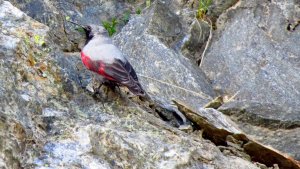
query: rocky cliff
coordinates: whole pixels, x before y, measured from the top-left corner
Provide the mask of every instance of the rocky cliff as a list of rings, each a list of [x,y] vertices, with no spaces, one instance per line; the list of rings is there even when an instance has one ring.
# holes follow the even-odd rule
[[[23,0],[0,1],[0,168],[87,168],[91,169],[116,168],[218,168],[227,169],[254,168],[300,168],[300,136],[299,124],[300,88],[299,64],[300,12],[299,1],[265,1],[253,0],[213,1],[202,17],[197,16],[200,1],[162,0],[149,1],[67,0],[63,1]],[[101,24],[114,18],[118,21],[116,34],[112,37],[114,42],[133,65],[143,86],[152,99],[160,103],[161,108],[154,107],[137,97],[133,96],[124,88],[113,90],[103,85],[98,91],[94,90],[100,83],[96,75],[86,70],[82,65],[79,52],[84,42],[84,35],[67,21],[71,20],[84,24]],[[172,112],[163,110],[170,107]]]

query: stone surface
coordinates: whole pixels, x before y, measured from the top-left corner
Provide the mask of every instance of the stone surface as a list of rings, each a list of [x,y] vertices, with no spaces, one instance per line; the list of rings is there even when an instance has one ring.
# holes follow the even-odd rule
[[[129,22],[115,38],[115,42],[120,48],[124,54],[126,54],[136,70],[139,77],[145,89],[150,93],[161,99],[165,100],[165,103],[174,98],[190,103],[196,107],[203,106],[211,100],[215,95],[204,73],[198,69],[190,61],[180,54],[170,49],[158,39],[164,37],[158,37],[148,33],[147,30],[152,29],[152,24],[149,25],[149,18],[146,18],[138,16],[129,21]]]
[[[45,133],[40,129],[44,126],[41,123],[41,119],[37,114],[41,107],[41,103],[42,95],[46,94],[45,90],[46,86],[42,78],[37,73],[41,65],[38,64],[34,67],[29,66],[37,61],[37,59],[43,62],[44,56],[42,50],[41,43],[48,29],[45,25],[33,21],[22,12],[6,1],[0,3],[0,20],[1,24],[0,41],[0,81],[1,85],[0,90],[0,101],[1,129],[1,153],[0,158],[4,163],[6,168],[18,168],[23,167],[27,168],[32,160],[31,156],[36,156],[35,151],[31,151],[34,147],[38,147]],[[28,81],[35,81],[39,79],[41,81],[35,85],[28,83]],[[51,88],[52,90],[47,89],[48,93],[55,92],[56,88]],[[26,163],[22,160],[29,161]],[[45,88],[41,88],[42,84]]]
[[[276,145],[276,148],[282,151],[289,148],[289,152],[285,152],[286,154],[290,156],[294,156],[295,159],[299,159],[298,151],[299,150],[295,148],[295,145],[299,145],[299,140],[298,136],[299,132],[298,133],[298,128],[286,130],[284,129],[271,130],[267,128],[255,126],[247,124],[243,124],[243,131],[254,138],[258,141],[262,143],[267,141],[267,145],[271,147],[275,147],[272,145]]]
[[[171,126],[167,123],[151,114],[143,106],[138,104],[128,97],[124,90],[107,92],[108,98],[97,97],[84,88],[90,84],[93,74],[82,69],[82,65],[77,53],[73,54],[63,53],[51,39],[47,38],[50,32],[48,27],[32,19],[6,1],[0,2],[0,20],[1,24],[0,37],[0,80],[1,84],[0,91],[0,168],[109,168],[189,168],[245,168],[254,169],[259,168],[250,161],[234,156],[226,156],[211,142],[200,137],[197,133],[189,134]],[[163,51],[161,54],[178,56],[155,39],[145,35],[150,41],[154,50]],[[182,58],[176,61],[174,56],[173,60],[193,68],[187,60]],[[200,85],[194,84],[197,88],[205,91],[207,82],[201,82]],[[197,70],[191,70],[190,74],[195,74],[201,78],[203,73]],[[156,97],[168,100],[168,97],[158,93]],[[182,65],[181,70],[190,71]],[[153,85],[153,88],[159,87],[159,85]],[[133,63],[138,66],[138,61]]]
[[[207,14],[211,19],[213,23],[215,23],[219,16],[222,14],[228,9],[235,6],[239,1],[240,0],[213,0],[211,6],[210,6]]]
[[[214,146],[207,142],[198,142],[202,139],[191,139],[187,138],[185,133],[174,130],[169,131],[165,128],[156,124],[144,123],[137,123],[136,119],[143,120],[149,114],[140,114],[138,119],[124,118],[116,118],[103,125],[94,124],[78,128],[76,127],[72,129],[75,135],[70,139],[59,140],[53,143],[47,144],[45,148],[46,154],[39,159],[37,168],[41,168],[45,166],[52,168],[62,168],[66,167],[70,168],[74,167],[85,168],[156,168],[220,168],[237,168],[242,166],[244,168],[259,168],[249,162],[237,157],[228,156],[225,160],[221,152]],[[178,132],[174,136],[174,132]]]
[[[21,163],[16,159],[20,159],[25,147],[25,140],[26,138],[25,131],[22,125],[2,115],[0,117],[0,167],[3,168],[19,168],[21,167]]]
[[[173,10],[173,9],[169,7],[167,7],[172,5],[172,1],[165,1],[157,0],[159,1],[154,1],[153,3],[147,12],[148,13],[144,16],[146,20],[145,33],[152,35],[156,37],[166,45],[166,46],[171,47],[173,46],[182,38],[184,30],[181,19]]]
[[[118,23],[118,30],[128,21],[125,21],[124,16],[127,11],[130,15],[134,11],[134,7],[131,5],[121,1],[117,1],[103,0],[95,1],[75,0],[77,1],[69,0],[57,0],[53,1],[35,0],[28,1],[18,0],[10,0],[11,3],[15,5],[31,17],[40,22],[50,27],[50,31],[49,36],[62,50],[67,51],[78,51],[80,39],[80,34],[74,29],[74,25],[66,22],[66,20],[72,20],[82,24],[100,24],[104,21],[109,21],[113,18],[116,18],[120,20]]]
[[[210,34],[210,26],[207,22],[195,19],[191,25],[187,35],[183,40],[182,42],[181,53],[186,57],[193,61],[194,61],[195,64],[198,64],[201,59],[201,53],[203,52]]]
[[[67,23],[62,24],[68,15],[71,19],[85,23],[98,22],[98,18],[122,17],[124,11],[137,5],[146,6],[142,1],[131,2],[123,1],[26,1],[12,0],[13,4],[25,11],[32,19],[6,1],[0,0],[0,144],[0,168],[156,168],[221,168],[230,169],[247,168],[252,169],[277,166],[277,161],[261,157],[264,164],[254,163],[250,157],[258,157],[252,154],[266,148],[260,144],[247,144],[247,151],[243,151],[244,135],[232,135],[227,133],[239,131],[234,124],[218,111],[213,109],[200,109],[207,119],[206,124],[217,132],[203,132],[203,137],[198,123],[194,123],[193,128],[185,131],[180,130],[163,117],[159,116],[157,110],[148,105],[137,98],[131,98],[124,88],[113,91],[104,86],[97,92],[93,88],[97,83],[95,75],[84,68],[82,64],[78,53],[68,53],[68,51],[77,51],[82,36],[76,31],[74,26]],[[132,16],[128,24],[114,37],[114,41],[121,49],[131,62],[137,72],[142,84],[151,96],[166,106],[171,106],[172,99],[183,101],[188,104],[190,109],[198,109],[208,103],[216,96],[205,74],[194,64],[176,49],[176,45],[181,42],[188,31],[193,21],[193,16],[186,17],[186,23],[182,19],[181,12],[188,12],[190,8],[181,7],[177,1],[163,1],[151,2],[152,6],[142,11],[142,15]],[[182,34],[178,35],[175,27],[169,26],[180,20]],[[157,23],[165,23],[167,29],[163,29],[162,33],[157,30]],[[289,157],[278,155],[279,159],[285,160]],[[167,32],[179,36],[171,38]],[[163,13],[162,5],[166,8],[167,15]],[[298,165],[292,158],[293,164]],[[156,11],[162,15],[155,15]],[[296,127],[293,134],[297,134]]]
[[[224,154],[237,156],[246,160],[251,160],[256,161],[271,167],[275,164],[282,168],[286,168],[297,169],[300,167],[300,163],[287,155],[267,146],[265,146],[246,135],[239,129],[235,123],[220,112],[214,109],[210,108],[200,108],[196,110],[191,109],[188,105],[174,100],[174,102],[178,107],[180,111],[184,113],[184,114],[197,128],[201,128],[203,137],[207,138],[216,144]]]
[[[176,46],[182,39],[185,33],[192,34],[198,31],[193,31],[187,33],[191,23],[186,26],[187,23],[192,21],[191,17],[184,14],[176,15],[180,9],[178,4],[168,0],[169,1],[156,1],[152,3],[150,8],[144,11],[146,13],[142,18],[134,19],[116,39],[116,43],[126,43],[126,45],[120,45],[122,51],[126,54],[136,70],[142,75],[140,79],[144,82],[147,89],[165,103],[170,103],[169,99],[181,97],[183,101],[194,103],[195,106],[202,106],[208,102],[215,95],[205,76],[196,66],[179,54],[168,48],[169,47],[177,48]],[[102,20],[107,20],[116,17],[121,22],[125,11],[134,8],[134,4],[129,4],[122,2],[109,1],[105,0],[89,2],[83,1],[57,1],[49,2],[37,0],[26,3],[25,1],[11,0],[15,4],[35,19],[50,26],[51,30],[49,34],[51,40],[59,46],[63,51],[72,51],[77,50],[79,43],[81,43],[79,34],[73,25],[64,21],[67,16],[72,20],[85,24],[91,23],[96,24],[100,24]],[[207,30],[199,40],[190,39],[191,43],[195,42],[194,46],[190,44],[188,45],[190,49],[191,53],[195,53],[195,48],[201,45],[206,38]],[[166,83],[162,83],[145,77],[155,78]],[[40,6],[43,7],[39,8],[41,15],[37,15],[38,11],[34,10]],[[42,19],[46,16],[51,16],[50,19]],[[206,30],[208,25],[204,25],[202,29]],[[137,45],[146,48],[134,48]],[[167,100],[161,98],[167,94]],[[128,38],[128,34],[135,34],[132,36]],[[180,92],[181,96],[177,95],[176,92]],[[144,29],[143,34],[139,32]],[[179,87],[171,86],[172,84]],[[196,27],[195,23],[192,27]],[[122,23],[118,26],[123,26]],[[141,22],[144,18],[146,20]]]
[[[299,100],[300,96],[299,55],[299,42],[300,34],[299,27],[296,27],[294,31],[287,30],[288,25],[297,21],[300,17],[300,9],[297,1],[261,1],[252,0],[250,1],[241,1],[225,13],[221,15],[217,23],[217,30],[214,35],[212,43],[202,63],[201,67],[211,81],[215,89],[221,94],[229,96],[234,96],[232,100],[224,104],[220,109],[230,115],[237,117],[239,123],[241,128],[247,123],[272,129],[287,129],[299,128],[300,115],[299,108],[300,104]],[[272,144],[273,147],[287,153],[294,152],[293,157],[299,157],[299,151],[295,152],[296,149],[300,149],[300,144],[296,142],[289,146],[285,146],[287,141],[286,138],[290,137],[288,130],[286,130],[286,137],[277,138],[276,145],[270,138],[273,136],[266,133],[266,139],[260,140],[266,144]],[[250,132],[254,135],[260,136],[261,132]],[[297,140],[299,140],[300,133],[298,132]]]

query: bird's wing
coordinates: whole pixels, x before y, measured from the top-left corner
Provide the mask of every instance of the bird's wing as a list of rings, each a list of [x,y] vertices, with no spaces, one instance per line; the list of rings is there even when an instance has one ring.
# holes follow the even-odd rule
[[[108,71],[111,70],[112,74],[124,80],[130,79],[129,78],[129,77],[135,81],[139,81],[138,80],[136,73],[130,63],[127,61],[124,62],[118,59],[115,59],[115,61],[107,67],[109,68]]]
[[[105,77],[109,80],[111,80],[121,84],[127,87],[131,91],[135,94],[143,94],[144,92],[138,80],[136,73],[131,65],[127,60],[123,61],[119,59],[113,59],[115,60],[111,63],[106,63],[102,61],[97,61],[98,73]]]

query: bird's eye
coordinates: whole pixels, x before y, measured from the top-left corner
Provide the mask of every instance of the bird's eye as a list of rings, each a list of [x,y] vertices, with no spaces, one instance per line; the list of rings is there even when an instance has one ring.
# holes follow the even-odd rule
[[[91,31],[92,27],[91,29],[91,26],[87,26],[84,28],[88,31]]]

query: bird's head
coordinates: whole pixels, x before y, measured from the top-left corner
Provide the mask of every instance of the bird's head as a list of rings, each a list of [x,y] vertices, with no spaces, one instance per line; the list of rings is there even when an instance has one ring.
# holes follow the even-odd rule
[[[95,36],[102,36],[106,37],[108,36],[108,32],[107,31],[103,26],[93,25],[87,25],[82,28],[85,30],[85,31],[87,38],[90,39],[94,37]]]
[[[90,40],[95,36],[108,37],[108,31],[102,26],[96,25],[90,24],[92,25],[82,25],[72,21],[67,21],[69,22],[79,26],[82,27],[85,32],[87,40],[88,41]]]

